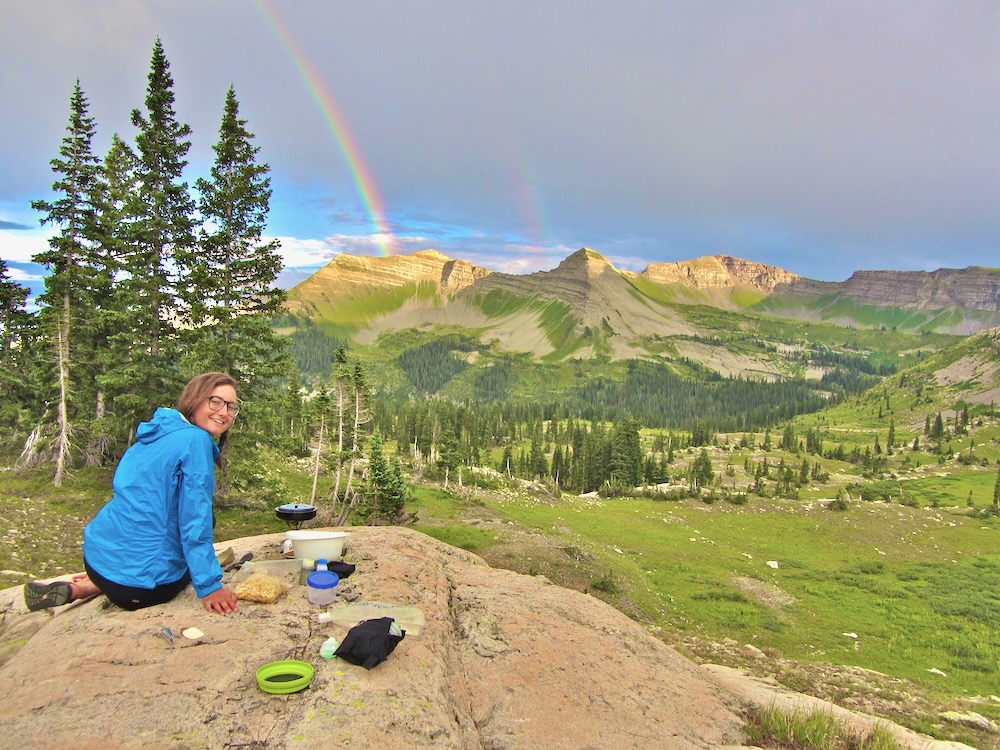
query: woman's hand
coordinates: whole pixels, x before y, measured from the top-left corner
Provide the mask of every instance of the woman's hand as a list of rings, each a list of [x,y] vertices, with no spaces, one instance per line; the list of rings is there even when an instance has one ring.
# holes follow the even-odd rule
[[[234,592],[226,588],[220,588],[210,593],[201,599],[203,605],[208,612],[214,612],[218,614],[227,615],[237,610],[237,598]]]

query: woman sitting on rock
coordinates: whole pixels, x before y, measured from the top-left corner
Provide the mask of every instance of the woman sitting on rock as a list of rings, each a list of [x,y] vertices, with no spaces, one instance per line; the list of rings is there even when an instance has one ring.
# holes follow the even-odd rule
[[[158,408],[150,421],[138,425],[134,444],[127,449],[114,472],[112,497],[84,529],[83,555],[86,574],[78,574],[69,581],[31,582],[24,585],[24,599],[29,610],[41,610],[104,593],[115,605],[130,611],[170,601],[191,582],[206,611],[227,614],[237,610],[237,595],[222,586],[222,570],[213,548],[213,518],[214,468],[239,408],[235,379],[224,373],[206,373],[193,378],[184,389],[174,409]]]

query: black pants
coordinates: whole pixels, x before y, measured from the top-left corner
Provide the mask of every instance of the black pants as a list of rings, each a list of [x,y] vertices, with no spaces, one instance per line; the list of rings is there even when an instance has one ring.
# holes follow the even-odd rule
[[[186,572],[178,581],[161,585],[153,589],[146,589],[118,584],[105,578],[95,571],[84,558],[84,566],[89,578],[112,603],[125,610],[135,610],[168,602],[177,596],[191,581],[190,573]]]

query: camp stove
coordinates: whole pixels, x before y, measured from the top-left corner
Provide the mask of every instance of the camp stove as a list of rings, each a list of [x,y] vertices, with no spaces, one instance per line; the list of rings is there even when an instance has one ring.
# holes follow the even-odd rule
[[[316,507],[308,504],[293,503],[279,506],[275,508],[276,516],[287,523],[290,529],[299,530],[303,522],[313,519],[317,515],[317,511]]]

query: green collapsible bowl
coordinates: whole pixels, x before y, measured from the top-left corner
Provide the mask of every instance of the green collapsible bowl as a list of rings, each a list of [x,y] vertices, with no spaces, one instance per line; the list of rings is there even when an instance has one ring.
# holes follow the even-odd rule
[[[288,694],[300,691],[310,685],[314,675],[314,669],[309,663],[296,660],[283,660],[269,663],[262,666],[256,671],[256,681],[262,691],[272,694]]]

